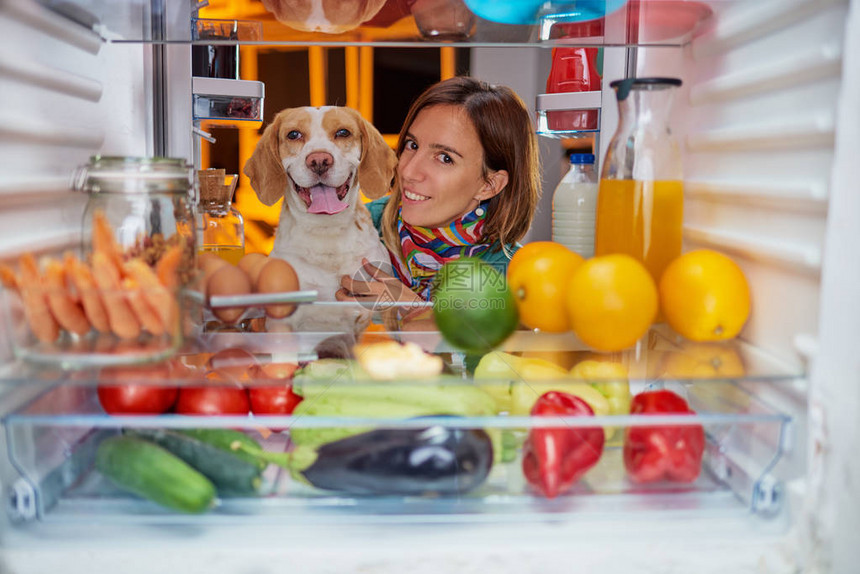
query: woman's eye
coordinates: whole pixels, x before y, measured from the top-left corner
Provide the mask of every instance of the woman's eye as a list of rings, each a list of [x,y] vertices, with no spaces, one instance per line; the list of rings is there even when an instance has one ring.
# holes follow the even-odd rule
[[[417,143],[413,140],[409,139],[407,139],[404,145],[404,149],[409,150],[416,150],[418,147]]]
[[[342,129],[338,129],[335,133],[335,137],[338,138],[345,138],[350,136],[352,132],[344,128],[340,128]]]
[[[442,163],[449,164],[453,164],[454,162],[452,157],[448,154],[443,152],[438,155],[439,158]]]
[[[296,130],[289,131],[286,137],[291,140],[295,140],[301,138],[302,133]]]

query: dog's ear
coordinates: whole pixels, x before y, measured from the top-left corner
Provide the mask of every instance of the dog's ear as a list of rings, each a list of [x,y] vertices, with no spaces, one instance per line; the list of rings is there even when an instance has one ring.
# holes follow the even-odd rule
[[[287,178],[279,152],[279,129],[282,122],[280,113],[264,131],[251,157],[244,166],[244,174],[249,177],[251,185],[262,203],[269,206],[273,205],[283,197],[287,184]]]
[[[376,199],[386,194],[390,189],[397,161],[396,155],[383,138],[377,129],[369,122],[363,119],[357,111],[347,108],[354,114],[360,126],[362,141],[362,149],[358,173],[360,188],[364,195],[370,199]]]

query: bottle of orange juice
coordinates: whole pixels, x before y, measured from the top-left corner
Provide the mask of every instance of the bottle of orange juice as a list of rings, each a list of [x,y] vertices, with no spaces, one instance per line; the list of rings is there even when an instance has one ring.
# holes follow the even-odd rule
[[[619,125],[609,145],[602,172],[598,195],[595,246],[595,255],[618,253],[629,254],[642,262],[657,283],[668,264],[682,252],[683,187],[680,149],[669,128],[672,94],[681,84],[681,80],[670,78],[630,78],[613,82],[609,85],[615,90],[619,108]]]

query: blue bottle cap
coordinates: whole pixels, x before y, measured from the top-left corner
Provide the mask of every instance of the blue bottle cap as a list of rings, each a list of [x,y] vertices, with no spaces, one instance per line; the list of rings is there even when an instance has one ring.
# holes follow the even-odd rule
[[[593,164],[595,160],[595,155],[593,154],[575,153],[570,155],[570,164]]]

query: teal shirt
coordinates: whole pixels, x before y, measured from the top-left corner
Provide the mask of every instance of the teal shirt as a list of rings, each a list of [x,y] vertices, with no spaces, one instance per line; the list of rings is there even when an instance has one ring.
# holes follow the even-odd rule
[[[507,266],[509,262],[509,258],[502,249],[496,250],[492,248],[482,252],[477,255],[481,260],[499,270],[502,274],[506,274]],[[385,196],[365,204],[371,214],[374,225],[382,238],[381,222],[383,211],[391,196]],[[518,244],[507,244],[508,251],[511,256],[522,246]]]

